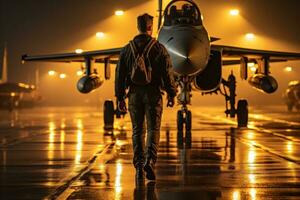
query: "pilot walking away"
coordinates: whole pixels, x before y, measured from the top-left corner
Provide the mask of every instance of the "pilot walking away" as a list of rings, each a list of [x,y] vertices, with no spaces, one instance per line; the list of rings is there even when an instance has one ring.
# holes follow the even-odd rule
[[[161,120],[163,107],[162,94],[162,90],[167,91],[167,106],[173,107],[176,94],[176,88],[170,58],[165,47],[152,37],[153,27],[153,17],[147,14],[137,17],[137,27],[140,33],[122,49],[120,56],[119,62],[116,69],[115,86],[115,93],[118,103],[118,109],[123,112],[127,109],[126,107],[125,98],[128,97],[129,107],[129,111],[131,119],[133,133],[132,137],[134,157],[133,158],[133,163],[136,170],[136,181],[144,181],[144,172],[146,172],[146,178],[150,180],[155,180],[155,173],[154,169],[157,157],[160,135]],[[145,143],[146,127],[147,129],[147,137]],[[126,96],[126,89],[128,89],[128,93]]]

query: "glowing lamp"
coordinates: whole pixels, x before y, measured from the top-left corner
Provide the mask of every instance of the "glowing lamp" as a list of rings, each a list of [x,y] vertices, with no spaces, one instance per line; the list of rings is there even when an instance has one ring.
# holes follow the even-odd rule
[[[53,76],[57,73],[55,71],[51,70],[48,72],[49,77],[50,76]]]
[[[254,67],[255,65],[255,63],[251,62],[249,64],[248,62],[248,67]]]
[[[256,72],[257,68],[255,66],[251,66],[253,67],[250,67],[250,69],[252,72]]]
[[[66,78],[66,74],[61,74],[58,76],[62,79],[65,79]]]
[[[104,38],[105,34],[102,32],[97,32],[96,35],[97,38]]]
[[[229,14],[230,12],[230,15],[235,16],[239,15],[239,10],[237,9],[234,9],[230,10]]]
[[[247,33],[245,36],[247,40],[251,40],[255,39],[255,35],[252,33]]]
[[[117,16],[121,16],[124,15],[124,11],[122,10],[117,10],[116,12],[115,10],[115,15]]]
[[[78,54],[84,53],[83,52],[83,50],[81,49],[77,49],[74,51]]]
[[[84,73],[80,70],[81,71],[77,71],[76,75],[77,73],[77,76],[82,76],[83,74]]]
[[[293,71],[292,67],[288,66],[287,68],[286,66],[284,70],[287,72],[292,72]]]

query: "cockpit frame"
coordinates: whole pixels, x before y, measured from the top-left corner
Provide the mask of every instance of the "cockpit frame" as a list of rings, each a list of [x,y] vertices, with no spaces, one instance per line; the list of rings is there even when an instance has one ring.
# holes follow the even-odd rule
[[[172,0],[166,7],[164,13],[164,26],[185,25],[191,25],[198,26],[202,25],[202,16],[199,8],[194,1],[190,0]],[[178,2],[186,2],[186,4],[183,4],[181,9],[178,10],[175,4]]]

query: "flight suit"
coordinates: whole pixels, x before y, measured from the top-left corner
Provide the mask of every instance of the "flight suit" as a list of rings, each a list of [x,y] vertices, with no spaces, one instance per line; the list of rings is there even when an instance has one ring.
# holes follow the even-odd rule
[[[150,160],[154,163],[156,162],[160,135],[161,118],[163,109],[162,90],[165,90],[170,98],[174,98],[176,95],[176,90],[170,57],[165,47],[158,42],[156,43],[149,52],[149,59],[152,69],[152,75],[151,82],[144,86],[135,85],[135,84],[131,82],[130,75],[134,61],[134,56],[128,44],[122,49],[116,70],[115,87],[115,95],[119,101],[124,100],[127,96],[129,100],[129,109],[132,125],[133,134],[132,137],[134,156],[133,161],[134,166],[144,165],[145,159]],[[152,37],[146,34],[141,34],[132,39],[137,47],[139,52],[143,52],[143,50]],[[147,130],[147,134],[146,145],[145,140],[146,128]],[[129,89],[128,94],[126,94],[126,89]]]

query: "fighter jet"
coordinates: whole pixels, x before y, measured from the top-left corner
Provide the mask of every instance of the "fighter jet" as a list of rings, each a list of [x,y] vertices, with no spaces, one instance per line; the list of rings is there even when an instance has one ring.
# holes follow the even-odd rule
[[[213,44],[218,38],[210,37],[203,23],[200,10],[196,3],[192,0],[173,0],[163,9],[163,1],[159,0],[158,3],[159,8],[158,41],[166,47],[170,55],[176,77],[176,81],[179,89],[179,93],[177,99],[181,107],[177,114],[177,127],[179,132],[185,129],[188,131],[192,129],[192,112],[188,109],[188,105],[191,104],[191,95],[193,87],[204,94],[220,94],[225,97],[226,105],[226,114],[233,118],[237,117],[238,127],[246,127],[248,122],[248,102],[244,99],[239,100],[236,105],[236,77],[232,74],[226,79],[222,77],[222,67],[228,65],[240,64],[241,79],[247,80],[251,86],[265,93],[269,94],[275,92],[278,87],[277,81],[270,74],[270,62],[280,62],[300,59],[300,53],[293,53],[252,49],[242,48],[230,46],[225,46]],[[35,56],[27,55],[22,56],[22,61],[77,62],[85,62],[86,74],[78,82],[77,86],[79,91],[83,93],[87,93],[101,86],[102,82],[98,76],[93,73],[92,62],[100,63],[104,63],[105,80],[110,78],[110,64],[117,63],[121,48],[110,49],[86,52],[79,54],[71,53]],[[118,110],[114,110],[113,102],[107,100],[104,104],[104,117],[105,129],[113,128],[114,113],[119,117],[121,113]],[[255,75],[248,78],[248,62],[259,64]]]
[[[30,107],[34,105],[34,101],[36,97],[33,93],[35,90],[35,86],[22,83],[8,82],[7,77],[7,51],[4,47],[2,67],[0,79],[0,109],[3,109],[11,111],[17,108],[26,107]]]
[[[287,106],[288,111],[292,111],[294,107],[299,113],[300,109],[300,81],[291,81],[290,83],[289,81],[288,87],[283,95],[283,98]]]

